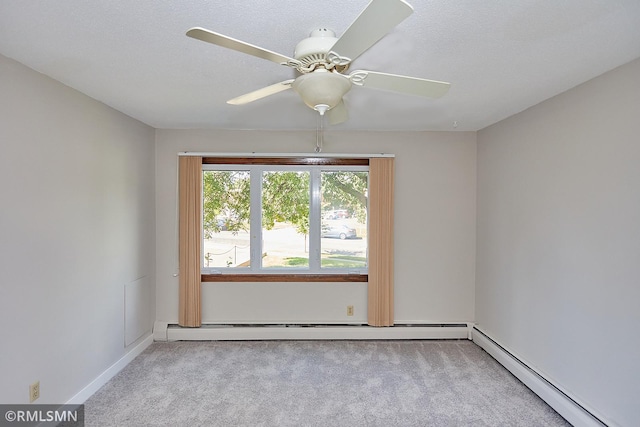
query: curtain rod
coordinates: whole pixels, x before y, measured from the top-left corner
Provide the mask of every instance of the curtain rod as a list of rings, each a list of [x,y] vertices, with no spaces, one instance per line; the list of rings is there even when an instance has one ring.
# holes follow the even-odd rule
[[[395,157],[395,154],[381,153],[374,153],[376,154],[366,153],[356,154],[352,153],[346,154],[348,153],[259,153],[255,152],[245,153],[232,153],[210,152],[191,152],[185,151],[178,153],[178,156],[189,156],[212,157],[248,157],[265,158],[282,157],[286,158],[309,157],[317,158],[319,157],[342,158],[372,158]]]

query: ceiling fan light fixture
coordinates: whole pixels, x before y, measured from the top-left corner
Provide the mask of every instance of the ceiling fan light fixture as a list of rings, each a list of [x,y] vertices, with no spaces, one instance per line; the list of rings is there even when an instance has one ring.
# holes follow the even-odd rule
[[[343,97],[350,89],[352,84],[349,79],[340,74],[327,71],[327,70],[320,69],[311,73],[300,76],[293,82],[292,87],[299,94],[306,105],[315,110],[316,106],[325,105],[330,109],[334,107],[340,103]]]

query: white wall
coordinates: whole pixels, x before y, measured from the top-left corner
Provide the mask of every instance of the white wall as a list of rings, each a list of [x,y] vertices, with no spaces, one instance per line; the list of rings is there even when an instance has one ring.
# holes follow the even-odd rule
[[[37,403],[65,403],[125,354],[125,286],[130,285],[129,314],[146,313],[129,331],[139,330],[147,337],[154,320],[155,228],[154,182],[154,130],[10,59],[0,56],[0,259],[0,322],[2,329],[0,344],[0,403],[28,403],[28,385],[39,379],[41,396]]]
[[[475,182],[476,146],[475,133],[447,132],[376,133],[372,132],[326,132],[324,151],[328,153],[392,153],[396,155],[395,258],[395,316],[398,323],[467,322],[474,319],[475,227]],[[175,324],[178,319],[178,278],[173,276],[177,271],[176,226],[176,175],[177,153],[183,151],[228,152],[305,152],[312,154],[315,147],[315,132],[214,131],[158,130],[156,136],[157,283],[157,320]],[[366,283],[335,284],[249,283],[204,283],[203,288],[203,323],[333,323],[366,322]],[[346,305],[355,305],[355,316],[346,317]]]
[[[478,132],[478,187],[476,319],[479,327],[503,345],[509,348],[614,425],[640,426],[638,399],[640,395],[640,342],[637,337],[640,326],[640,140],[640,59]]]

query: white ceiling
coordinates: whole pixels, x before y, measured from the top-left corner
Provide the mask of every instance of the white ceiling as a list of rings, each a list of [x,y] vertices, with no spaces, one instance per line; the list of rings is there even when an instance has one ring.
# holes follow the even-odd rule
[[[0,0],[0,53],[60,81],[155,128],[316,129],[316,113],[304,105],[292,89],[243,106],[227,105],[227,99],[294,77],[293,69],[184,36],[188,29],[197,25],[292,57],[295,45],[317,26],[333,29],[339,36],[368,4],[368,0],[287,0],[269,1],[247,0],[91,0]],[[478,130],[640,56],[640,0],[408,0],[415,12],[352,64],[351,70],[364,69],[452,82],[451,90],[442,98],[434,100],[355,86],[345,97],[351,118],[334,129],[381,130],[453,130]]]

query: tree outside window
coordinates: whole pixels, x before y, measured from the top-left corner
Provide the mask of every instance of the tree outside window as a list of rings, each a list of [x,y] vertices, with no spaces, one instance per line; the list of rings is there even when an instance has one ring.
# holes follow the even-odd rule
[[[281,168],[251,165],[246,168],[212,165],[208,165],[203,172],[203,264],[205,268],[252,271],[287,270],[316,272],[357,269],[361,271],[367,267],[367,205],[368,172],[366,167],[341,168],[324,166]],[[261,225],[256,232],[252,232],[252,223]],[[252,180],[259,180],[259,185],[252,185]],[[260,219],[251,219],[258,214]],[[261,236],[257,240],[251,236]]]

